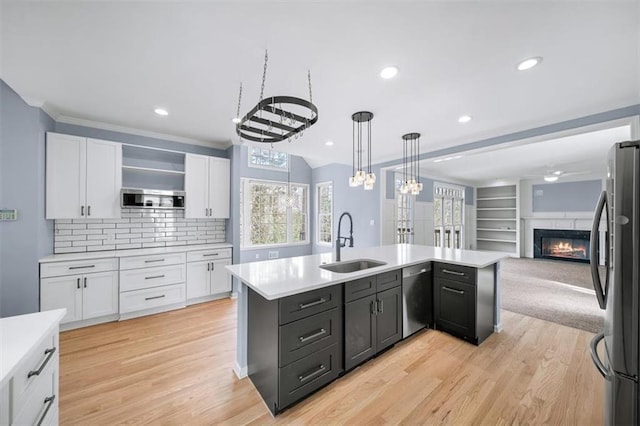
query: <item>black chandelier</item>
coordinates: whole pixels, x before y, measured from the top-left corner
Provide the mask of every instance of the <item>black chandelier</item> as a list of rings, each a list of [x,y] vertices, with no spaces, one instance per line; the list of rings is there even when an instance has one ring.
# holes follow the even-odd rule
[[[259,102],[244,117],[240,118],[240,110],[242,94],[242,83],[240,87],[237,114],[233,121],[236,125],[236,130],[241,142],[245,140],[263,143],[276,143],[286,140],[290,141],[302,136],[304,131],[318,121],[318,109],[312,102],[312,92],[310,71],[308,71],[309,101],[291,96],[281,96],[263,97],[267,70],[268,52],[266,51]]]
[[[365,190],[372,190],[377,176],[371,171],[371,121],[373,117],[373,113],[366,111],[361,111],[353,114],[352,117],[353,122],[352,127],[353,144],[352,147],[352,161],[353,175],[349,177],[349,186],[354,187],[363,185]],[[366,173],[363,167],[363,134],[366,127],[367,137],[367,159],[366,163],[367,167]]]
[[[423,185],[420,181],[419,161],[420,149],[420,133],[409,133],[402,136],[403,142],[403,179],[400,188],[400,193],[405,194],[417,195],[422,191]]]

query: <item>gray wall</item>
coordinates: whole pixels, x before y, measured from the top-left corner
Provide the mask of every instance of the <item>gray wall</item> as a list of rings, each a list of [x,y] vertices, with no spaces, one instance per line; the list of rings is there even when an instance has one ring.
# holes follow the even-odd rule
[[[379,229],[380,207],[380,170],[373,168],[378,178],[373,190],[365,191],[362,186],[358,187],[349,187],[348,180],[352,173],[352,166],[333,164],[317,168],[312,170],[312,193],[314,204],[312,225],[313,247],[313,253],[328,252],[336,248],[317,245],[315,211],[315,184],[323,182],[332,181],[334,198],[333,203],[333,227],[334,240],[337,230],[339,217],[345,210],[352,215],[354,224],[354,247],[360,248],[378,245],[380,241]],[[342,225],[342,235],[348,235],[349,225],[348,218],[344,218]],[[370,225],[370,220],[374,220],[374,224]]]
[[[596,205],[600,194],[602,190],[602,181],[598,180],[590,180],[586,181],[563,182],[544,184],[537,184],[532,186],[532,212],[590,212],[594,211]]]
[[[0,160],[0,207],[18,209],[18,220],[14,222],[0,222],[1,237],[0,243],[0,316],[9,316],[39,311],[39,285],[38,258],[53,252],[53,221],[45,221],[45,133],[54,129],[55,122],[40,109],[28,106],[10,87],[0,80],[0,115],[2,119],[1,134],[2,156]]]

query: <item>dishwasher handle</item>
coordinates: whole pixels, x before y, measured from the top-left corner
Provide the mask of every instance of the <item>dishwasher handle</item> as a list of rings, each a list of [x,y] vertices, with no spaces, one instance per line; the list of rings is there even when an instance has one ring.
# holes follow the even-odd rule
[[[419,269],[415,268],[407,268],[403,269],[403,272],[402,277],[404,278],[408,278],[424,274],[424,273],[431,272],[431,268],[429,266],[425,266]]]

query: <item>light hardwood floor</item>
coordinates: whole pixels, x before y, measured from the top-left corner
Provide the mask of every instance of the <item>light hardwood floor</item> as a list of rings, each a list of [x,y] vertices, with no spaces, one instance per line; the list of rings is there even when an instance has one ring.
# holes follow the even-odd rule
[[[60,421],[61,425],[168,424],[261,424],[284,423],[307,424],[496,424],[542,424],[573,425],[603,424],[603,381],[592,364],[588,351],[590,333],[506,311],[502,312],[504,332],[493,335],[478,347],[437,331],[425,330],[331,384],[276,418],[272,417],[249,380],[238,380],[232,371],[235,357],[236,301],[225,299],[158,315],[64,332],[60,335]]]

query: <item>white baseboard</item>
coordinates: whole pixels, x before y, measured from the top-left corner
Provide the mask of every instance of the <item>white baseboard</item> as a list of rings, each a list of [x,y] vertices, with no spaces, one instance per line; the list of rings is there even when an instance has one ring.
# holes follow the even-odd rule
[[[246,366],[242,367],[236,362],[236,363],[233,369],[234,372],[238,378],[238,379],[242,379],[246,378],[248,374]]]
[[[84,327],[86,327],[108,322],[118,321],[120,317],[117,313],[113,315],[111,315],[85,320],[72,322],[68,323],[60,324],[60,331],[66,331]]]
[[[120,314],[120,321],[159,313],[166,312],[178,309],[185,308],[186,306],[185,302],[181,302],[173,304],[158,307],[139,311],[132,312],[128,313]]]
[[[499,324],[495,324],[494,327],[494,332],[499,333],[503,330],[502,325],[500,322]]]
[[[237,299],[238,297],[238,292],[232,292],[230,296],[231,299]]]
[[[227,292],[223,292],[225,293],[214,294],[216,295],[210,295],[192,299],[188,299],[186,303],[187,303],[187,307],[188,306],[195,304],[207,302],[231,297],[231,293]]]

